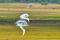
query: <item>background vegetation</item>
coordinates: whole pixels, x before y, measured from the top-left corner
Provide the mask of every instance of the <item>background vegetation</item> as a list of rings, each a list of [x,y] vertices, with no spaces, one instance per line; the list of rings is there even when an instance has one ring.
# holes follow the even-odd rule
[[[15,2],[22,3],[22,2],[25,3],[31,2],[36,3],[56,3],[60,4],[60,0],[0,0],[0,3],[15,3],[13,2],[17,3]]]
[[[34,2],[32,8],[27,8],[26,4],[22,3],[7,3],[9,4],[5,3],[0,3],[0,22],[14,22],[19,19],[21,18],[19,18],[20,14],[21,11],[25,11],[25,12],[29,13],[30,17],[30,20],[60,20],[60,5],[58,4],[54,4],[42,5],[38,3],[37,4],[35,3]],[[36,4],[36,5],[35,6],[35,4]]]

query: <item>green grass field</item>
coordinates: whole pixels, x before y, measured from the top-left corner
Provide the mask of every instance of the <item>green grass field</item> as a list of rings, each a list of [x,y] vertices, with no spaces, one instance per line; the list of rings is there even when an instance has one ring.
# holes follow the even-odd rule
[[[2,24],[4,25],[0,24],[0,40],[60,40],[60,26],[45,26],[47,25],[43,26],[44,25],[36,26],[29,26],[27,29],[25,36],[22,36],[22,31],[13,24],[12,25],[10,24]]]
[[[23,3],[0,3],[0,19],[7,19],[7,18],[12,20],[14,19],[15,20],[15,19],[18,19],[21,11],[25,11],[25,12],[28,12],[30,14],[30,18],[31,20],[60,20],[60,5],[59,4],[48,4],[48,5],[41,5],[41,4],[36,4],[37,3],[33,4],[32,8],[28,8],[26,7],[26,4]],[[35,4],[36,4],[36,5]],[[36,6],[37,5],[37,6]],[[3,16],[3,17],[2,16]],[[8,17],[9,16],[9,17]]]
[[[60,5],[56,4],[52,4],[46,5],[37,4],[37,7],[36,4],[33,4],[33,7],[31,9],[26,7],[26,5],[22,3],[21,4],[19,3],[7,3],[9,4],[5,3],[0,3],[0,22],[3,21],[3,22],[7,20],[8,21],[12,22],[19,19],[20,13],[22,11],[28,12],[30,15],[30,20],[60,20]],[[45,25],[35,26],[30,25],[27,29],[25,36],[22,36],[22,31],[17,27],[13,24],[0,24],[0,40],[60,40],[60,26],[56,25],[54,26],[48,25],[50,26]],[[56,8],[56,9],[55,10],[55,8]]]

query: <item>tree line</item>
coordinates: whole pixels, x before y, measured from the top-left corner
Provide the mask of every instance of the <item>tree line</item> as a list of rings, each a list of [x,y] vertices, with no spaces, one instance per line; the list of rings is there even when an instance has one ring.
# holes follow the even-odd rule
[[[0,3],[17,3],[15,2],[20,3],[30,3],[28,2],[37,3],[56,3],[60,4],[60,0],[0,0]]]

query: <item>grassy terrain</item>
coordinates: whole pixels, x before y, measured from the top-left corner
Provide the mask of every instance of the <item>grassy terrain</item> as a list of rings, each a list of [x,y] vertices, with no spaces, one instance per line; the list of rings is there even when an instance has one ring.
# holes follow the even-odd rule
[[[16,3],[12,3],[14,4],[10,3],[9,4],[3,3],[5,4],[1,3],[0,4],[0,22],[4,21],[8,21],[12,22],[19,19],[20,13],[21,11],[25,11],[29,13],[30,15],[30,19],[33,20],[60,20],[60,8],[59,10],[60,6],[60,5],[55,4],[43,5],[37,4],[37,7],[34,3],[33,6],[31,9],[26,7],[26,4],[20,3],[22,4]],[[22,36],[22,31],[17,27],[13,24],[0,24],[0,40],[60,40],[60,26],[57,25],[53,26],[49,25],[51,26],[42,25],[38,26],[29,26],[27,30],[26,28],[27,31],[25,35],[26,36]]]
[[[33,4],[32,8],[28,8],[27,9],[26,4],[20,3],[0,3],[0,20],[4,19],[5,20],[12,20],[19,19],[19,16],[21,11],[25,11],[29,13],[30,15],[30,19],[33,20],[60,20],[60,5],[58,4],[54,4],[42,5],[37,3],[35,4],[37,5]]]
[[[22,31],[17,27],[13,24],[14,25],[8,24],[2,24],[4,25],[0,24],[0,40],[60,40],[60,26],[29,26],[25,35],[26,36],[22,36]]]
[[[28,12],[30,15],[30,19],[35,20],[60,20],[60,10],[54,10],[42,9],[44,10],[40,9],[37,11],[37,8],[34,12],[33,8],[31,12],[31,10],[28,11],[28,8],[26,12]],[[4,19],[6,18],[7,20],[7,18],[12,20],[17,18],[18,19],[20,15],[20,12],[2,12],[1,10],[0,15],[0,20],[1,18]],[[47,10],[48,10],[48,11],[47,12]]]

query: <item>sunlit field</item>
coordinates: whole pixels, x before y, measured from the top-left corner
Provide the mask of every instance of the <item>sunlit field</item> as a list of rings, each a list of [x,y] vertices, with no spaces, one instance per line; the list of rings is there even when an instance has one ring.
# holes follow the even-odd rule
[[[43,25],[45,26],[42,25],[38,26],[34,26],[30,25],[26,30],[26,32],[25,36],[22,36],[22,31],[17,27],[13,24],[14,25],[8,24],[1,24],[0,27],[0,40],[60,40],[60,26],[51,26]]]
[[[0,3],[0,40],[60,40],[60,25],[41,25],[41,22],[40,25],[34,25],[36,24],[32,25],[34,24],[30,25],[29,23],[29,27],[26,28],[26,32],[25,36],[22,36],[22,32],[20,28],[18,27],[16,27],[15,22],[15,21],[19,19],[20,13],[20,12],[24,11],[28,13],[29,13],[30,17],[29,15],[30,20],[60,20],[60,4],[54,4],[42,5],[37,3],[32,5],[34,6],[30,7],[32,8],[27,8],[26,4],[20,3]],[[12,24],[10,24],[11,21]],[[5,24],[3,23],[6,22]],[[14,21],[14,25],[13,23]],[[2,23],[2,24],[1,25],[1,23]],[[58,24],[58,23],[57,22],[57,24]]]

